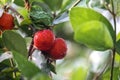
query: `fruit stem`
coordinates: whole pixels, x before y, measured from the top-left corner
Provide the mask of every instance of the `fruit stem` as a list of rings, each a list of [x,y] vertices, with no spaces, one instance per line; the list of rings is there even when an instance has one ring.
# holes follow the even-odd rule
[[[28,55],[28,59],[29,57],[30,56],[32,55],[33,46],[33,37],[29,48]]]
[[[114,67],[115,59],[116,47],[115,49],[116,39],[116,15],[114,9],[114,5],[113,0],[111,0],[112,9],[112,13],[111,13],[113,17],[114,27],[115,34],[114,45],[112,57],[112,61],[111,72],[110,80],[113,80]]]
[[[29,26],[33,31],[33,36],[34,34],[37,30],[35,27],[32,26],[34,26],[33,23],[30,25]]]

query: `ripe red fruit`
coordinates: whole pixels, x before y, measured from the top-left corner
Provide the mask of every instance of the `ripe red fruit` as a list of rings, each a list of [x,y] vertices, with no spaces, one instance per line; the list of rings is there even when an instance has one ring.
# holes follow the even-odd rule
[[[65,57],[67,50],[67,46],[64,40],[65,39],[60,38],[56,38],[52,47],[49,51],[47,51],[49,54],[51,58],[56,59],[63,59],[61,58]]]
[[[45,30],[41,30],[35,33],[34,38],[33,42],[34,40],[34,46],[38,49],[44,51],[49,50],[53,44],[54,42],[55,36],[51,30],[47,29]]]
[[[13,29],[14,25],[14,17],[12,15],[5,12],[4,12],[2,16],[0,18],[0,28],[3,32],[5,30],[9,30]]]

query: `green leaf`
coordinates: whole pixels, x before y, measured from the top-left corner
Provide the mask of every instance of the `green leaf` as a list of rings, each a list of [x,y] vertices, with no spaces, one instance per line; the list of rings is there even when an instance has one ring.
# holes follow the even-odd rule
[[[6,67],[6,68],[0,71],[0,80],[18,80],[16,79],[17,75],[16,76],[14,79],[13,74],[13,72],[16,70],[10,67]],[[2,67],[2,66],[1,65],[1,67]]]
[[[40,26],[41,25],[51,25],[52,23],[52,18],[49,14],[42,10],[40,6],[36,6],[36,5],[31,8],[30,16],[32,20],[32,22],[36,25]]]
[[[22,25],[28,25],[32,23],[29,17],[29,14],[27,9],[21,7],[16,10],[21,14],[23,18],[22,18],[18,16],[16,17],[19,24]]]
[[[51,80],[49,77],[44,74],[38,74],[34,76],[31,80]]]
[[[63,0],[43,0],[50,8],[51,10],[55,11],[60,9],[62,4]]]
[[[14,0],[0,0],[0,4],[4,5],[9,4],[14,2]]]
[[[89,8],[77,7],[75,7],[71,9],[70,14],[69,13],[71,23],[74,31],[82,24],[89,21],[96,20],[100,21],[104,23],[108,29],[112,37],[112,39],[116,39],[114,38],[115,36],[115,34],[111,24],[110,23],[104,16],[97,12]]]
[[[118,33],[117,38],[116,47],[116,51],[120,56],[120,33]]]
[[[28,10],[22,7],[19,7],[17,10],[25,19],[29,17],[29,15]]]
[[[44,11],[52,17],[53,17],[52,11],[51,10],[49,6],[43,2],[40,2],[37,0],[35,1],[30,5],[32,6],[37,5],[35,6],[40,6],[43,11]]]
[[[23,8],[24,4],[24,0],[14,0],[14,3],[19,6],[22,6]]]
[[[24,33],[26,37],[31,37],[32,36],[34,31],[32,30],[30,26],[26,25],[22,25],[22,27],[21,25],[19,29],[21,30],[19,31],[22,31],[23,35]]]
[[[0,53],[0,63],[7,59],[11,59],[12,57],[11,51],[10,53],[9,51],[7,52],[4,53],[4,51],[1,55]]]
[[[29,60],[17,52],[16,51],[12,51],[13,53],[13,57],[17,64],[18,68],[22,73],[22,74],[28,78],[29,79],[30,79],[34,76],[39,73],[41,73],[41,70],[36,66],[34,65],[36,64],[31,63],[33,62],[27,61]]]
[[[63,0],[63,2],[61,12],[67,11],[70,7],[71,9],[71,6],[78,0]]]
[[[83,68],[84,67],[80,67],[76,69],[72,72],[71,80],[85,80],[86,78],[87,73],[87,69]]]
[[[13,71],[17,71],[17,69],[12,67],[11,66],[10,61],[11,60],[7,59],[1,62],[0,63],[0,80],[18,80],[14,78],[13,77]],[[17,75],[16,76],[17,78]]]
[[[120,72],[120,71],[119,67],[114,67],[113,78],[115,80],[119,80]],[[110,79],[110,73],[111,69],[109,68],[102,76],[102,80],[108,80],[109,77]]]
[[[32,23],[30,19],[27,18],[23,20],[20,24],[21,25],[28,25]]]
[[[11,65],[9,59],[7,59],[5,60],[0,63],[1,68],[0,66],[0,72],[6,68],[10,67]]]
[[[0,35],[0,48],[3,48],[4,46],[3,40],[2,39]]]
[[[8,30],[7,32],[6,30],[3,34],[2,38],[5,45],[9,50],[13,50],[19,52],[19,53],[24,55],[27,56],[27,47],[25,41],[18,33]]]
[[[4,52],[4,50],[2,49],[0,49],[0,57]]]
[[[74,35],[75,40],[86,45],[91,48],[95,50],[105,50],[113,48],[113,41],[111,36],[105,24],[99,21],[91,21],[84,23],[80,25],[79,26],[76,30],[75,33],[75,37]]]
[[[118,54],[116,54],[115,57],[115,62],[119,64],[118,66],[120,67],[119,65],[120,65],[119,61],[120,63],[120,55]]]
[[[120,40],[120,31],[117,35],[117,41]]]
[[[49,63],[48,62],[47,66],[50,70],[51,71],[56,74],[55,66],[53,64]]]
[[[43,2],[43,0],[29,0],[30,3],[32,4],[32,3],[37,1],[38,2]]]
[[[120,73],[120,66],[119,68],[120,64],[118,67],[114,67],[114,73],[113,73],[114,75],[113,79],[115,80],[119,80],[120,78],[119,79]]]
[[[120,39],[119,39],[116,44],[116,51],[120,56]]]

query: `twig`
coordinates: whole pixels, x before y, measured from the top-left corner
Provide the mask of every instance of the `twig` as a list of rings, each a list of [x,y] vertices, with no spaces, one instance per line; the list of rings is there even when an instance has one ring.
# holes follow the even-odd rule
[[[113,13],[110,9],[107,3],[103,5],[105,6],[105,7],[112,15]]]
[[[33,32],[33,35],[31,36],[34,36],[34,34],[37,30],[34,25],[33,23],[28,26],[32,29]]]
[[[111,60],[111,55],[108,57],[110,57],[105,66],[104,68],[103,66],[103,68],[99,74],[97,76],[96,74],[95,80],[98,80],[103,73],[104,73],[106,69],[110,64],[109,63]]]
[[[11,6],[7,8],[9,9],[13,12],[18,16],[19,16],[23,18],[23,17],[19,12],[18,14],[18,10],[17,12],[13,7],[12,8]]]
[[[29,11],[30,9],[30,5],[29,0],[24,0],[25,4],[25,8]]]
[[[32,55],[33,44],[33,37],[29,48],[28,55],[28,59],[29,57],[30,56]]]
[[[72,8],[79,4],[81,0],[77,0],[68,10],[68,11],[72,9],[70,8]]]
[[[114,5],[113,0],[111,0],[112,8],[112,13],[114,24],[115,37],[114,42],[114,47],[112,56],[112,60],[111,73],[110,80],[113,80],[113,76],[114,68],[115,56],[116,50],[115,46],[116,42],[116,15],[114,9]]]

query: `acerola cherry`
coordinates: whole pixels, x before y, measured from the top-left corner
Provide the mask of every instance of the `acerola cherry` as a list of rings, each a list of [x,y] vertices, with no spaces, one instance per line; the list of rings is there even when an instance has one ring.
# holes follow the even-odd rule
[[[0,18],[0,28],[3,32],[5,30],[9,30],[13,29],[14,25],[14,17],[12,15],[5,12],[4,12],[2,16]]]
[[[63,59],[61,58],[65,57],[67,50],[67,46],[64,40],[65,39],[60,38],[56,38],[52,47],[49,51],[47,51],[49,54],[51,58],[56,59]]]
[[[34,38],[33,42],[34,40],[34,46],[38,49],[44,51],[49,50],[53,44],[55,39],[55,36],[51,30],[47,29],[45,30],[41,30],[35,33]]]

